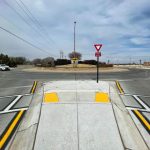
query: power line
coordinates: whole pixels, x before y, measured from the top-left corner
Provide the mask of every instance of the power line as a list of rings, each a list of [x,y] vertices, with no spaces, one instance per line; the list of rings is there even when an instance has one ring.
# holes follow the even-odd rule
[[[2,16],[1,16],[3,19],[9,23],[11,23],[14,27],[18,29],[18,27],[21,31],[21,28],[12,22],[11,22],[7,19]],[[40,44],[44,44],[43,43],[39,43],[39,40],[38,42],[35,38],[34,41]]]
[[[5,4],[17,14],[25,23],[31,27],[31,25],[25,20],[23,16],[18,13],[13,7],[12,8],[10,4],[9,6],[9,2],[8,4],[6,0],[4,0]]]
[[[19,7],[22,7],[23,10],[24,10],[29,17],[37,25],[38,29],[40,29],[40,31],[41,31],[45,33],[44,35],[47,34],[47,31],[42,26],[38,20],[31,12],[28,7],[25,4],[22,0],[19,0],[17,1],[17,0],[15,0],[18,3],[18,1],[23,5]],[[49,42],[49,39],[53,42],[55,41],[51,37],[49,37],[49,34],[48,37],[49,37],[49,39],[46,37],[47,41]],[[19,3],[18,5],[20,5]],[[23,6],[23,7],[22,7]]]
[[[35,19],[35,17],[33,17],[33,15],[31,13],[28,8],[25,5],[23,5],[24,3],[22,1],[20,1],[21,2],[21,4],[17,0],[14,1],[17,3],[17,5],[20,7],[21,10],[27,15],[27,16],[35,25],[38,30],[39,34],[42,35],[47,40],[47,42],[49,42],[49,40],[47,39],[47,37],[45,36],[45,34],[43,34],[43,31],[41,31],[41,29],[42,28],[41,25],[37,22],[37,20]],[[41,32],[39,32],[40,30]],[[22,4],[22,5],[21,5]],[[23,5],[23,6],[22,6]]]
[[[0,26],[0,29],[14,36],[22,41],[35,48],[39,50],[48,54],[48,55],[57,56],[52,54],[51,54],[48,52],[40,48],[28,41],[23,38],[8,30]]]
[[[36,34],[38,32],[41,36],[41,32],[40,34],[39,31],[32,26],[32,24],[28,23],[24,17],[14,8],[5,0],[4,0],[5,4],[17,14],[25,23],[35,31]]]
[[[22,0],[19,0],[20,2],[31,16],[34,21],[35,19],[35,23],[36,21],[37,23],[41,29],[45,32],[46,32],[43,28],[39,21],[38,22],[38,18],[37,20],[36,18],[31,12],[25,4],[25,2],[24,4]],[[52,41],[54,40],[50,38]]]
[[[31,20],[33,20],[31,21],[35,23],[35,20],[31,19],[33,18],[31,17],[30,16],[26,11],[20,4],[17,0],[14,1],[17,3],[17,4],[23,11],[30,19]],[[24,6],[24,5],[23,4],[23,6]]]
[[[21,17],[21,18],[25,23],[31,27],[29,23],[23,18],[25,17],[23,17],[12,7],[5,1],[5,4],[11,9],[20,17]],[[16,27],[18,28],[16,29],[20,28],[21,29],[18,25],[17,27],[15,23],[14,25],[14,23],[9,21],[8,19],[7,21],[12,24]],[[40,42],[35,39],[34,40],[34,41],[40,44],[45,45],[45,44]],[[2,16],[4,20],[5,18],[5,20],[7,19]],[[37,31],[35,29],[34,31],[37,33]]]

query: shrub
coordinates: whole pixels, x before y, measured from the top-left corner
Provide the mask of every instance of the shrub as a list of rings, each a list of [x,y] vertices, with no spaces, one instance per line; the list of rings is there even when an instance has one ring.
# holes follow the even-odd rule
[[[64,65],[71,64],[71,61],[66,59],[58,59],[55,61],[55,65]]]

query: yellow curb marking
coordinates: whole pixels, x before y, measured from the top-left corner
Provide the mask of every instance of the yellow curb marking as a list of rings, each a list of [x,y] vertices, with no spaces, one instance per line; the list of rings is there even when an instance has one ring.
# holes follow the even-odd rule
[[[31,94],[33,94],[35,91],[35,89],[37,85],[37,81],[34,81],[33,86],[31,90]]]
[[[109,103],[110,101],[109,97],[107,93],[99,92],[97,92],[95,98],[95,102]]]
[[[116,80],[116,84],[121,94],[124,94],[124,92],[119,82],[117,81]]]
[[[59,102],[59,99],[57,93],[46,93],[44,96],[44,102],[47,103],[52,103]]]
[[[134,110],[134,111],[136,114],[145,125],[150,131],[150,125],[145,119],[142,115],[138,110]]]
[[[9,137],[13,130],[17,124],[19,120],[23,114],[23,112],[26,110],[21,110],[18,114],[17,116],[10,126],[5,134],[0,141],[0,150],[2,148],[6,141]]]

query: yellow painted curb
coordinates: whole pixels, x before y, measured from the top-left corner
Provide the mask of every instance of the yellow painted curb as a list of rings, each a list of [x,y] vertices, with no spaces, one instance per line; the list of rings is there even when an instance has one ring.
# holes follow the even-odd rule
[[[143,123],[148,129],[149,131],[150,129],[150,125],[147,121],[138,110],[134,110],[135,113]]]
[[[37,81],[34,81],[33,85],[30,92],[32,94],[34,94],[37,84]]]
[[[124,92],[119,82],[117,80],[116,83],[118,89],[121,94],[124,94]]]
[[[52,103],[59,102],[59,97],[58,99],[57,93],[46,93],[44,96],[44,102],[47,103]]]
[[[95,98],[95,102],[109,103],[110,101],[109,97],[107,93],[99,92],[97,92]]]
[[[4,135],[0,141],[0,149],[1,149],[11,134],[13,130],[19,121],[24,112],[24,110],[21,110],[18,114],[14,121],[12,123],[9,127],[7,131]]]

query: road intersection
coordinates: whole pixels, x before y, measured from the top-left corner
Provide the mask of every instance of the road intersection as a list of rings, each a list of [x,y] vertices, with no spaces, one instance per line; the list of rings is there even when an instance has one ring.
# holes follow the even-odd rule
[[[37,81],[44,83],[54,81],[62,81],[62,80],[66,81],[77,80],[77,81],[81,80],[85,81],[86,80],[92,81],[97,78],[95,78],[95,74],[73,73],[61,74],[39,73],[41,74],[30,73],[30,76],[28,73],[16,70],[11,71],[13,72],[3,72],[0,77],[1,84],[0,85],[0,114],[1,118],[0,125],[1,130],[0,134],[1,140],[0,146],[3,148],[10,145],[9,144],[12,142],[8,142],[14,139],[9,137],[14,137],[16,129],[20,126],[19,122],[20,123],[25,113],[28,109],[32,100],[37,85]],[[124,73],[104,73],[100,75],[103,81],[113,82],[117,80],[116,85],[120,94],[119,94],[121,99],[132,118],[138,130],[142,136],[147,146],[150,147],[149,142],[150,144],[149,140],[150,128],[150,89],[149,85],[150,81],[150,71],[145,70],[145,72],[140,70],[132,70],[128,73],[128,77],[126,72]],[[82,94],[84,90],[81,89],[79,93],[81,100]],[[135,77],[134,71],[137,73]],[[60,95],[64,90],[60,91]],[[84,93],[86,97],[87,94]],[[67,101],[67,96],[65,98]],[[92,91],[87,91],[90,92]]]

